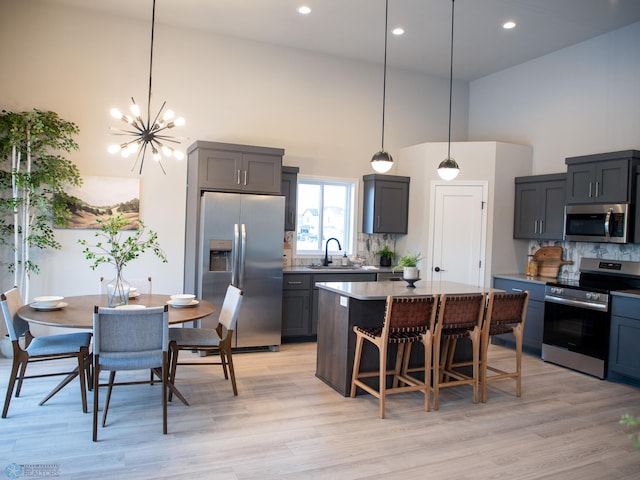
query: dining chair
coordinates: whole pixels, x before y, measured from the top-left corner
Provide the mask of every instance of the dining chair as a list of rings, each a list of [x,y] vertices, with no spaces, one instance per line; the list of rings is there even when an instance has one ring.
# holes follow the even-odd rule
[[[1,418],[6,418],[14,388],[16,397],[20,396],[23,380],[33,378],[39,378],[62,375],[67,375],[38,405],[43,405],[77,376],[79,379],[83,412],[87,413],[87,402],[86,387],[91,381],[91,375],[90,368],[91,364],[89,347],[91,342],[91,333],[85,332],[40,336],[33,337],[29,329],[29,324],[17,315],[18,309],[23,305],[19,290],[16,286],[0,295],[2,313],[4,318],[13,349],[13,361],[3,410]],[[77,370],[47,373],[31,375],[26,375],[27,364],[32,363],[64,359],[77,358]],[[24,341],[24,347],[20,344]]]
[[[387,395],[412,391],[421,391],[425,396],[425,412],[430,410],[430,389],[426,363],[423,371],[424,377],[420,379],[407,371],[411,343],[422,341],[422,335],[434,322],[437,310],[438,296],[414,297],[401,297],[387,296],[385,314],[382,327],[366,327],[354,326],[353,330],[356,335],[356,341],[350,395],[355,398],[358,387],[379,399],[379,418],[385,418],[385,401]],[[378,369],[374,371],[360,371],[361,358],[365,341],[369,342],[377,348],[379,358]],[[391,370],[387,364],[390,345],[397,345],[395,364]],[[367,378],[378,378],[377,388],[364,381]],[[393,375],[392,385],[387,387],[388,377]]]
[[[105,427],[113,385],[128,385],[151,384],[151,380],[139,381],[115,382],[116,371],[148,370],[160,371],[162,400],[163,434],[167,434],[167,392],[169,365],[168,358],[169,329],[168,324],[168,305],[159,307],[151,307],[140,309],[130,309],[94,307],[93,322],[94,339],[93,364],[94,368],[93,377],[93,441],[97,441],[99,394],[99,387],[108,387],[103,411],[102,426]],[[110,371],[108,383],[101,383],[99,378],[102,371]]]
[[[207,328],[171,328],[169,332],[171,359],[170,358],[171,368],[170,379],[171,385],[175,384],[177,365],[222,365],[224,377],[227,381],[230,377],[234,396],[238,395],[232,355],[232,340],[243,298],[243,291],[229,284],[226,291],[219,317],[219,323],[215,329]],[[221,361],[196,362],[184,361],[179,363],[178,358],[180,350],[195,350],[218,353]],[[168,399],[172,398],[171,391]]]
[[[433,365],[432,380],[432,386],[434,398],[434,411],[439,409],[439,392],[441,388],[469,384],[473,386],[473,402],[478,403],[479,393],[481,333],[486,297],[484,293],[465,295],[441,295],[438,314],[435,324],[435,328],[428,331],[423,335],[423,342],[425,346],[425,356],[432,358]],[[454,356],[457,344],[457,339],[468,338],[472,345],[472,360],[468,362],[454,363]],[[464,371],[470,367],[472,372]]]
[[[520,398],[522,391],[522,351],[523,335],[529,296],[528,291],[513,293],[499,293],[493,292],[489,295],[482,333],[481,360],[481,372],[482,402],[487,402],[487,382],[511,378],[515,380],[516,386],[516,396]],[[516,367],[514,371],[507,371],[488,364],[488,353],[491,336],[511,333],[515,338],[516,347],[515,352]]]

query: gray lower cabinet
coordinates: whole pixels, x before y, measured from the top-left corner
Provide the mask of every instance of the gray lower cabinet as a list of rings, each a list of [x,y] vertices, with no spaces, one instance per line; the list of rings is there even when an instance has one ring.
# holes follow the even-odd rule
[[[607,379],[636,385],[640,385],[640,356],[638,349],[640,342],[640,298],[633,298],[624,296],[612,295],[612,310]]]
[[[364,272],[350,272],[341,273],[318,273],[314,272],[304,273],[284,273],[283,280],[282,335],[283,341],[310,340],[315,340],[318,326],[318,305],[319,289],[315,286],[315,282],[333,282],[338,281],[343,282],[376,281],[376,273]]]
[[[284,274],[283,279],[283,296],[282,319],[282,337],[286,337],[309,336],[313,334],[310,325],[310,289],[311,275],[303,274]]]
[[[542,346],[544,319],[544,294],[545,284],[532,281],[516,280],[501,278],[494,278],[493,286],[508,293],[528,290],[530,293],[523,337],[523,350],[533,354],[540,355]],[[497,336],[493,338],[494,343],[511,347],[515,347],[515,341],[512,335],[509,334],[501,336]]]

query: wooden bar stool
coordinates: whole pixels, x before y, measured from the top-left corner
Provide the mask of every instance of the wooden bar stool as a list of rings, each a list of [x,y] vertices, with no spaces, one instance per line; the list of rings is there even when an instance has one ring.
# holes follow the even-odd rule
[[[428,371],[424,371],[426,381],[407,374],[408,358],[403,362],[404,355],[408,355],[410,343],[422,341],[422,334],[434,323],[437,310],[438,296],[420,297],[399,297],[387,296],[384,324],[380,327],[369,328],[354,326],[353,330],[356,335],[356,345],[350,395],[355,398],[357,389],[359,387],[379,399],[379,418],[385,418],[385,403],[386,395],[396,393],[415,391],[422,391],[425,396],[425,412],[430,409],[430,388]],[[365,341],[371,342],[379,350],[379,367],[377,371],[359,372],[363,346]],[[391,371],[387,369],[388,346],[395,343],[398,347],[395,365]],[[377,389],[364,382],[364,378],[378,377],[379,384]],[[387,379],[388,375],[393,375],[393,386],[387,389]]]
[[[482,332],[481,367],[482,403],[487,401],[487,382],[510,378],[516,379],[516,396],[520,398],[522,389],[521,383],[522,375],[522,350],[523,334],[529,297],[529,291],[515,293],[490,293]],[[516,370],[508,372],[488,364],[488,351],[490,344],[490,336],[513,333],[516,343]]]
[[[433,371],[432,378],[434,397],[434,410],[439,409],[439,392],[440,388],[469,384],[473,386],[474,398],[473,402],[478,404],[480,375],[480,352],[482,323],[486,298],[485,294],[457,295],[450,295],[442,294],[435,327],[432,338],[425,337],[423,341],[425,345],[425,355],[430,355],[433,348]],[[468,336],[472,343],[473,351],[473,358],[471,362],[453,364],[453,357],[457,340]],[[473,373],[469,375],[458,368],[470,365]]]

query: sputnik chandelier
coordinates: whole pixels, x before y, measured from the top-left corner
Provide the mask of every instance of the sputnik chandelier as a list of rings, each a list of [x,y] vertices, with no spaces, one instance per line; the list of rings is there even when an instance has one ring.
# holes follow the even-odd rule
[[[153,0],[150,58],[149,67],[149,82],[146,121],[141,116],[141,110],[133,98],[130,108],[131,115],[123,114],[116,108],[111,108],[111,115],[129,125],[130,129],[123,129],[111,128],[112,134],[131,137],[128,141],[118,144],[109,145],[108,150],[111,154],[120,153],[123,159],[135,154],[136,158],[131,170],[133,171],[139,163],[139,174],[142,173],[145,155],[148,149],[166,176],[166,172],[161,162],[163,156],[167,158],[173,157],[179,160],[185,159],[183,152],[168,145],[166,143],[179,144],[181,139],[166,134],[168,130],[176,126],[182,126],[186,121],[181,117],[174,119],[174,112],[170,109],[166,109],[166,100],[152,119],[151,112],[152,80],[153,52],[155,19],[155,0]]]

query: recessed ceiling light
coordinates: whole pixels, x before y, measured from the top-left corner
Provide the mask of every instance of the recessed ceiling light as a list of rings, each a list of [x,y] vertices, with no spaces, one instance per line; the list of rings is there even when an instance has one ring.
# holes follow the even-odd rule
[[[397,27],[393,29],[392,32],[393,35],[402,35],[406,32],[405,31],[402,27]]]
[[[505,29],[511,29],[515,28],[516,24],[514,21],[507,21],[501,26]]]
[[[301,14],[306,15],[310,13],[311,13],[311,8],[307,6],[301,6],[296,10]]]

